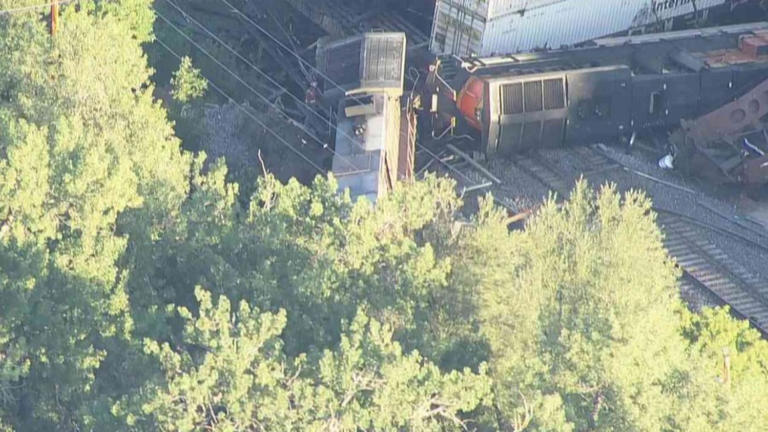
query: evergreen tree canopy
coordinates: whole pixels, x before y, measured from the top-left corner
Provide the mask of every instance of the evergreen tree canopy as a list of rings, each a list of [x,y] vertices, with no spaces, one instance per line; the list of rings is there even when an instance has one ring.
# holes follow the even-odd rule
[[[173,94],[174,98],[181,102],[187,102],[193,99],[201,97],[205,92],[207,88],[207,82],[204,77],[200,74],[200,71],[194,68],[189,57],[183,57],[178,71],[174,73],[171,83],[173,87]]]
[[[317,177],[312,185],[278,181],[270,175],[251,179],[244,197],[239,184],[228,182],[225,161],[206,164],[206,155],[184,151],[164,108],[156,99],[143,45],[153,41],[151,0],[82,1],[63,6],[57,34],[52,38],[38,12],[0,15],[0,260],[0,431],[124,430],[129,431],[403,430],[618,431],[762,430],[767,423],[768,345],[746,322],[734,320],[725,308],[688,313],[677,297],[678,272],[663,247],[648,199],[636,191],[622,195],[609,185],[595,192],[583,181],[561,207],[550,200],[520,231],[509,231],[507,216],[485,198],[476,216],[463,218],[453,182],[431,176],[399,187],[373,205],[339,192],[334,178]],[[175,79],[178,95],[195,96],[204,90],[200,76],[185,62]],[[19,6],[15,0],[0,0],[0,9]]]

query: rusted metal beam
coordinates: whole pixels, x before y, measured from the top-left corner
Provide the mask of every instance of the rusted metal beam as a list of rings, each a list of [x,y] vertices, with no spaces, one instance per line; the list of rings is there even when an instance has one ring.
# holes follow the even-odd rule
[[[756,153],[761,153],[758,157],[747,157],[742,149],[742,144],[748,145],[747,135],[765,131],[766,125],[762,121],[768,114],[768,80],[764,80],[737,99],[711,112],[691,121],[682,121],[682,131],[676,135],[677,146],[691,157],[693,152],[707,159],[721,170],[723,175],[732,181],[739,181],[746,184],[763,184],[768,182],[768,158],[762,149],[754,147]],[[712,155],[722,149],[729,149],[733,159],[720,160]]]

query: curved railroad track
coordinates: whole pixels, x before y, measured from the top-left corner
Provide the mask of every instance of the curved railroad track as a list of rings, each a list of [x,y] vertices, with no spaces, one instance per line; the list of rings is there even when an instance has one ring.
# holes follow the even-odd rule
[[[683,272],[685,281],[705,290],[733,309],[737,314],[749,319],[751,323],[765,334],[768,334],[768,281],[752,273],[735,259],[709,240],[704,229],[727,237],[768,256],[768,236],[755,230],[750,232],[753,237],[709,223],[666,209],[653,207],[657,215],[657,222],[665,235],[664,242],[666,248]],[[521,170],[561,196],[566,196],[572,187],[572,182],[564,177],[558,168],[535,152],[514,159],[514,163]],[[574,148],[574,153],[581,162],[584,175],[624,167],[601,152],[590,147]],[[763,241],[757,241],[761,235]]]
[[[665,234],[664,244],[670,255],[674,257],[679,267],[701,287],[705,288],[725,303],[730,305],[734,311],[748,319],[764,332],[768,331],[768,282],[754,274],[701,234],[701,227],[674,213],[662,210],[658,215],[657,221]],[[739,236],[741,243],[765,252],[768,257],[768,249],[754,242],[747,242]],[[713,231],[723,233],[721,229],[714,227]]]

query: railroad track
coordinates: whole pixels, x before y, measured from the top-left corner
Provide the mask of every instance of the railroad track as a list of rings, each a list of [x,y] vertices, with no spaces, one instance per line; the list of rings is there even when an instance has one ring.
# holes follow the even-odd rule
[[[572,188],[573,184],[562,177],[557,168],[552,165],[538,153],[533,152],[515,158],[514,162],[518,169],[519,169],[538,181],[543,185],[558,194],[558,201],[568,196]]]
[[[768,332],[768,282],[748,271],[745,267],[703,236],[700,228],[681,217],[668,213],[659,213],[658,222],[665,235],[665,246],[680,268],[697,283],[731,306],[734,311],[748,319],[763,332]],[[768,249],[753,243],[751,246],[763,249],[768,253]]]
[[[752,324],[764,333],[768,335],[768,281],[753,274],[735,259],[707,239],[702,230],[708,230],[726,236],[747,246],[764,252],[768,257],[768,247],[742,234],[663,209],[654,208],[658,215],[657,221],[665,235],[664,243],[671,257],[675,259],[685,276],[681,283],[693,285],[700,289],[704,289],[728,305],[738,314],[750,320]],[[571,182],[565,179],[559,170],[538,154],[534,153],[516,158],[514,163],[521,170],[562,196],[567,196],[572,186]],[[581,169],[585,175],[623,167],[594,148],[587,147],[574,148],[574,153],[582,163]]]
[[[525,172],[551,190],[558,193],[560,199],[567,197],[576,182],[564,179],[559,168],[555,166],[537,152],[532,152],[525,155],[519,156],[513,160],[517,168]],[[622,168],[622,166],[595,149],[585,146],[571,148],[572,154],[579,159],[578,167],[583,175],[588,175]]]
[[[579,146],[572,149],[573,153],[582,161],[582,174],[586,176],[587,175],[623,168],[620,164],[609,158],[604,154],[591,147],[583,146]]]

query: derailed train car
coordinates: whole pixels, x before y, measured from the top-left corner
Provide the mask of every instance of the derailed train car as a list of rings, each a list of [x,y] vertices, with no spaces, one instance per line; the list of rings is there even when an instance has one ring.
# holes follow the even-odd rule
[[[317,62],[321,75],[322,103],[330,108],[335,124],[330,127],[335,131],[332,170],[341,191],[348,190],[353,199],[364,197],[373,203],[393,189],[398,181],[408,180],[412,177],[415,137],[411,132],[415,127],[410,116],[411,104],[409,97],[402,94],[405,74],[406,37],[404,33],[374,32],[333,40],[324,38],[318,42]]]
[[[636,136],[680,129],[682,124],[716,111],[748,94],[768,78],[768,23],[752,24],[630,37],[596,40],[590,47],[532,53],[492,58],[442,58],[431,67],[427,84],[436,133],[445,128],[453,128],[477,135],[481,151],[490,157],[510,155],[531,149],[599,142],[628,142]],[[721,158],[732,159],[742,151],[738,135],[762,128],[762,106],[768,107],[768,93],[751,96],[750,107],[744,114],[733,114],[735,123],[727,126],[729,136],[708,140],[707,146],[721,147],[711,164],[720,170]],[[768,142],[753,136],[741,159],[768,154]],[[759,182],[768,179],[768,172],[760,180],[739,178],[734,165],[725,175],[729,180]],[[703,140],[693,143],[681,136],[680,146],[698,146]],[[733,147],[736,154],[726,151],[728,146]],[[697,147],[694,151],[707,152]]]

